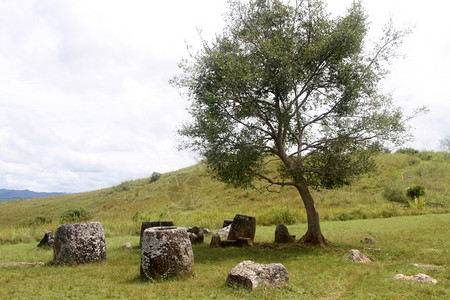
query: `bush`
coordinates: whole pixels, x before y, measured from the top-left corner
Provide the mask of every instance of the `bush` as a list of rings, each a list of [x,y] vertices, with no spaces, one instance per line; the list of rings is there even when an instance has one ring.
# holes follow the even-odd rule
[[[131,189],[133,185],[133,181],[125,181],[114,187],[114,191],[118,192],[127,191]]]
[[[153,172],[150,179],[150,183],[156,182],[159,178],[160,180],[161,174],[157,172]]]
[[[79,207],[81,208],[71,209],[67,210],[60,215],[60,223],[77,222],[79,222],[86,221],[92,218],[93,214],[93,213],[87,211],[83,208]]]
[[[384,189],[383,194],[382,194],[384,198],[390,201],[401,203],[407,203],[407,199],[402,189],[392,185],[390,186],[386,186]]]
[[[415,185],[417,186],[410,187],[406,192],[407,196],[412,200],[419,198],[421,196],[425,195],[425,189],[424,187],[420,185]]]

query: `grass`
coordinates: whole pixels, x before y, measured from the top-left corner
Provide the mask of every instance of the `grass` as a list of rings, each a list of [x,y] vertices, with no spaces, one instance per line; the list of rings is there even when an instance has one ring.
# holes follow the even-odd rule
[[[166,299],[445,299],[450,295],[449,272],[450,255],[448,233],[450,226],[450,214],[397,217],[386,219],[354,220],[345,222],[333,221],[323,221],[322,226],[324,234],[332,243],[327,249],[284,245],[275,249],[265,246],[273,241],[275,226],[258,226],[254,248],[210,248],[207,241],[202,245],[194,245],[195,265],[195,278],[175,279],[157,283],[141,282],[139,278],[140,251],[137,247],[139,236],[117,236],[107,238],[107,260],[99,263],[74,266],[52,266],[52,250],[36,249],[36,243],[0,244],[0,263],[15,261],[44,261],[46,266],[26,267],[0,267],[0,299],[147,299],[151,298]],[[224,286],[228,271],[243,260],[251,260],[261,263],[282,263],[289,272],[290,282],[288,288],[256,290],[251,292]],[[437,284],[416,283],[394,280],[393,276],[398,273],[409,275],[424,273],[438,280]],[[347,257],[349,249],[358,249],[375,259],[371,264],[352,263]],[[413,262],[443,266],[441,270],[425,270],[412,266]],[[288,226],[291,234],[301,235],[306,229],[305,223]],[[376,245],[361,244],[360,239],[370,235],[379,241]],[[131,242],[134,247],[130,249],[120,248],[126,242]],[[364,250],[365,247],[381,248],[380,252]]]
[[[220,226],[225,218],[232,218],[237,212],[255,216],[259,225],[272,225],[281,222],[288,224],[302,224],[306,222],[305,210],[297,191],[288,187],[277,193],[262,193],[252,190],[233,189],[213,180],[202,163],[174,172],[163,174],[156,182],[152,177],[131,181],[126,181],[114,187],[96,191],[45,198],[11,201],[0,203],[0,244],[26,242],[40,239],[47,230],[55,231],[60,222],[61,215],[66,211],[82,208],[92,215],[92,219],[102,223],[108,236],[134,235],[139,233],[141,221],[172,220],[176,225],[215,228]],[[352,185],[336,190],[312,191],[322,221],[382,218],[405,215],[418,215],[432,213],[450,213],[450,153],[420,152],[416,154],[383,154],[376,157],[378,171],[368,176],[361,177]],[[385,195],[386,191],[396,191],[401,196],[405,194],[407,189],[415,185],[421,185],[425,187],[424,205],[421,209],[409,207],[407,202],[402,203],[388,200]]]

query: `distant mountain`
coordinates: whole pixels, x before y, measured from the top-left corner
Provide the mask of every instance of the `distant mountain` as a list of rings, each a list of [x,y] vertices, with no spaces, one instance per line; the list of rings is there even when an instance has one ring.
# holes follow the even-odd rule
[[[65,194],[66,193],[52,192],[36,192],[28,190],[14,190],[0,189],[0,202],[2,202],[12,200],[22,199],[37,198],[54,196],[61,195]]]

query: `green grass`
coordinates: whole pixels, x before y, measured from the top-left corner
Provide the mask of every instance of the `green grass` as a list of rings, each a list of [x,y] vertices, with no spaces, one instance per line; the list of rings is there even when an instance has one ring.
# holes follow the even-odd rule
[[[99,263],[74,266],[52,266],[52,250],[36,249],[36,243],[5,244],[0,246],[0,263],[13,261],[46,262],[46,266],[26,267],[0,267],[0,299],[209,299],[444,299],[450,296],[449,271],[450,255],[448,233],[450,226],[450,214],[393,217],[388,219],[354,220],[345,222],[327,221],[322,223],[323,231],[332,244],[326,248],[320,248],[283,245],[275,249],[263,246],[273,241],[275,226],[257,226],[256,246],[252,248],[210,248],[207,241],[202,245],[194,245],[195,265],[195,278],[173,279],[163,282],[152,283],[139,281],[140,253],[137,236],[107,237],[107,260]],[[251,260],[261,263],[282,263],[289,272],[290,282],[287,288],[257,290],[250,292],[225,286],[225,281],[229,270],[244,260]],[[393,276],[398,273],[409,275],[424,273],[438,280],[437,284],[416,283],[394,280]],[[350,249],[358,249],[375,259],[371,264],[352,263],[346,255]],[[442,270],[425,270],[412,266],[413,262],[443,266]],[[305,223],[289,226],[291,234],[301,235],[306,229]],[[369,235],[377,239],[378,245],[361,244],[359,240]],[[119,246],[130,241],[134,247],[130,249],[123,249]],[[381,248],[380,252],[364,250],[365,247]]]
[[[55,230],[60,223],[60,217],[66,210],[82,208],[92,215],[92,220],[100,221],[103,225],[107,236],[134,235],[139,232],[141,221],[172,220],[176,225],[215,228],[219,227],[225,218],[232,218],[237,212],[255,216],[259,225],[272,225],[281,222],[288,224],[302,224],[306,222],[306,216],[303,204],[296,189],[286,188],[277,193],[260,193],[254,190],[233,189],[213,180],[202,163],[174,172],[163,174],[157,181],[152,182],[151,177],[132,181],[125,181],[118,186],[96,191],[46,198],[9,201],[0,204],[0,244],[9,243],[29,242],[39,240],[46,230]],[[352,185],[336,190],[312,191],[321,220],[347,220],[381,218],[406,215],[418,215],[432,213],[450,213],[450,153],[420,152],[416,154],[382,154],[377,157],[378,172],[361,177]],[[421,185],[425,187],[425,196],[421,197],[425,204],[422,209],[409,208],[408,204],[388,200],[384,195],[387,189],[394,190],[403,195],[410,186]]]

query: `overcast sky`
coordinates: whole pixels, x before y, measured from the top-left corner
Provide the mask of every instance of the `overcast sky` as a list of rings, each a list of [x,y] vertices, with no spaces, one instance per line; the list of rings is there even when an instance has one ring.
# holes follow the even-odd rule
[[[46,191],[82,192],[113,186],[125,180],[147,177],[154,171],[162,173],[197,164],[194,154],[177,151],[178,139],[175,132],[182,122],[190,118],[185,110],[186,102],[167,81],[179,72],[177,63],[188,56],[186,42],[198,50],[200,46],[197,28],[208,41],[223,28],[223,14],[227,8],[226,0],[168,0],[164,1],[132,0],[0,0],[0,188]],[[408,26],[415,28],[405,42],[401,51],[408,56],[391,65],[392,72],[384,84],[386,91],[392,91],[396,103],[410,113],[414,107],[427,105],[432,112],[414,119],[411,123],[416,140],[408,145],[421,150],[438,150],[440,141],[450,134],[450,105],[448,87],[450,80],[450,23],[447,1],[365,0],[365,5],[372,23],[372,36],[376,36],[391,16],[399,27]],[[352,0],[332,0],[327,7],[335,14],[342,14]]]

